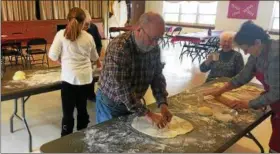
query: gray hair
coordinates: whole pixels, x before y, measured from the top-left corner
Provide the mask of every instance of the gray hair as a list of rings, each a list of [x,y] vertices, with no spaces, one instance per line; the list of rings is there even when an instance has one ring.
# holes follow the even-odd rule
[[[232,42],[235,35],[235,33],[230,31],[224,31],[226,32],[222,32],[222,34],[220,36],[220,40],[221,40],[225,41],[223,40],[228,41],[231,40]]]
[[[165,25],[165,22],[161,15],[157,13],[152,12],[148,12],[143,14],[142,14],[139,19],[137,23],[139,26],[143,26],[147,24],[156,22],[161,23],[164,25]]]

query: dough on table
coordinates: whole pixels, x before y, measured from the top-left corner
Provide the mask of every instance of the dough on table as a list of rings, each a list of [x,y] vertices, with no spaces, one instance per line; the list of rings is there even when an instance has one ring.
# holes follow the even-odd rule
[[[238,91],[242,91],[257,92],[263,92],[263,90],[254,86],[249,85],[245,85],[240,87],[236,89],[231,90],[234,92]]]
[[[183,119],[176,116],[173,116],[173,117],[170,123],[165,128],[161,129],[157,128],[157,126],[156,126],[151,123],[144,117],[135,117],[131,125],[132,125],[133,128],[140,132],[148,135],[153,137],[162,138],[173,138],[177,136],[178,135],[185,134],[193,130],[193,125],[189,122],[188,121]]]
[[[211,108],[205,106],[203,107],[198,108],[198,114],[204,116],[209,116],[213,115],[213,112]]]
[[[211,95],[206,95],[208,96],[204,96],[203,98],[205,101],[210,100],[216,99],[215,98],[215,97]]]
[[[260,92],[264,91],[254,86],[247,85],[243,85],[245,86],[241,86],[243,87],[241,88],[249,91]]]
[[[219,121],[224,122],[229,122],[233,121],[233,116],[229,114],[225,113],[226,114],[220,113],[216,113],[215,115],[214,113],[214,117]]]
[[[226,83],[227,82],[216,82],[218,83],[214,83],[213,86],[215,87],[219,87],[219,88],[223,87]]]
[[[15,73],[13,77],[13,80],[22,80],[26,79],[25,73],[22,71],[19,71],[15,72]]]

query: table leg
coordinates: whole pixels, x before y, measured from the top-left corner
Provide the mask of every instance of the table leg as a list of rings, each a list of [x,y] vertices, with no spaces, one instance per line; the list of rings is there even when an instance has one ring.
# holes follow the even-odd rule
[[[14,111],[11,117],[10,118],[10,132],[12,133],[14,132],[13,121],[14,117],[16,117],[23,122],[26,129],[28,133],[29,137],[29,152],[32,152],[32,137],[28,124],[26,120],[25,111],[25,104],[30,97],[31,96],[29,96],[25,98],[23,97],[21,98],[22,108],[22,117],[21,117],[17,114],[18,108],[18,99],[15,99],[15,102]]]
[[[22,97],[22,118],[24,119],[22,119],[24,123],[26,129],[27,129],[29,137],[29,152],[32,152],[32,137],[28,124],[26,120],[25,113],[25,104],[27,100],[28,100],[30,96],[29,96],[25,99],[26,98]]]
[[[14,111],[11,117],[10,118],[10,132],[13,133],[14,132],[13,127],[13,120],[15,115],[16,117],[17,113],[18,103],[18,99],[15,99],[14,102]]]
[[[249,133],[244,136],[249,137],[247,138],[252,139],[257,145],[260,149],[261,153],[264,153],[264,148],[263,147],[259,142],[250,131]]]

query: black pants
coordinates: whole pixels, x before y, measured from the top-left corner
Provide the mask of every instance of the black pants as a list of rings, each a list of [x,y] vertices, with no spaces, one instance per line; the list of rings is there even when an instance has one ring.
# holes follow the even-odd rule
[[[91,84],[85,85],[72,85],[66,82],[62,82],[61,96],[62,98],[62,107],[63,111],[62,126],[61,136],[64,136],[73,133],[74,121],[73,115],[74,111],[75,106],[77,110],[77,130],[80,130],[86,128],[89,122],[89,116],[87,110],[87,100],[89,92],[91,88]]]
[[[95,82],[97,82],[93,80],[90,86],[90,88],[88,92],[89,92],[88,96],[88,100],[94,101],[96,98],[96,96],[94,90]]]

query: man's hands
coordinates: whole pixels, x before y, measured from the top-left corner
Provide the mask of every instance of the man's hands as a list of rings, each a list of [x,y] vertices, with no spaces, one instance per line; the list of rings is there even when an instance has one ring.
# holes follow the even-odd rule
[[[160,105],[162,117],[165,121],[170,122],[171,122],[172,116],[174,116],[170,113],[166,104],[162,104]]]
[[[148,112],[146,115],[146,119],[150,122],[157,126],[159,128],[163,128],[167,125],[167,121],[164,120],[162,116],[162,115],[157,114],[152,112]]]
[[[163,104],[159,107],[161,107],[161,115],[151,112],[149,112],[144,116],[148,119],[147,120],[154,124],[159,128],[161,129],[162,128],[166,127],[166,125],[170,122],[172,118],[172,114],[169,111],[166,104]]]

